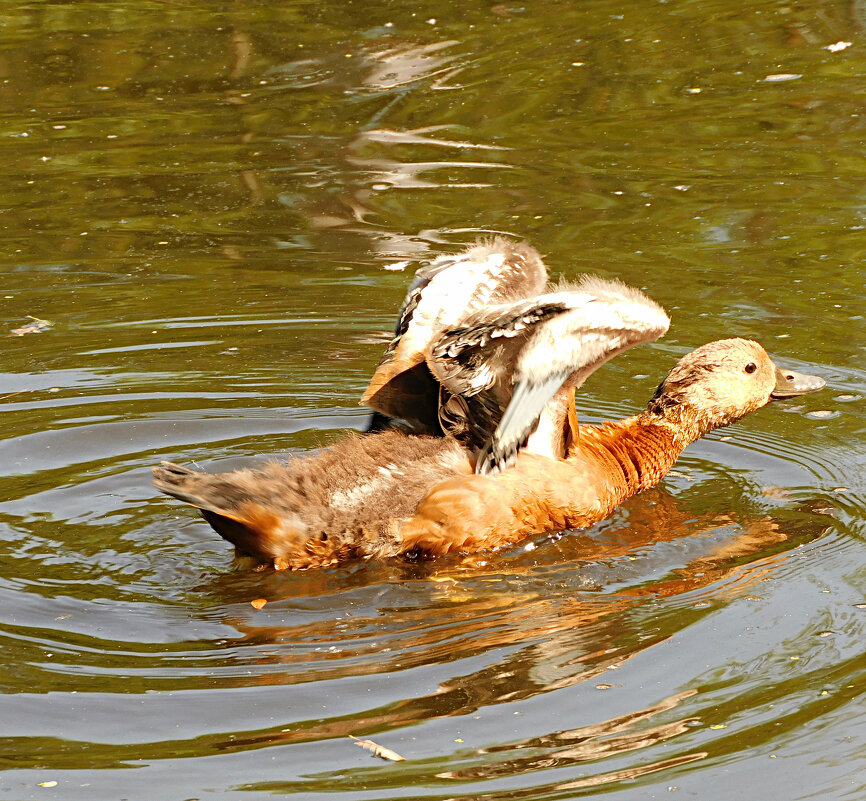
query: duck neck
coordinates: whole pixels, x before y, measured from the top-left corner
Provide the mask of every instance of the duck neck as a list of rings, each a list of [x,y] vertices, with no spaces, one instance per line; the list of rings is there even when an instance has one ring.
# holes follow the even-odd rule
[[[702,437],[713,429],[726,425],[729,421],[723,420],[718,412],[711,407],[705,410],[695,409],[688,405],[680,403],[667,404],[651,402],[646,410],[639,416],[646,425],[650,425],[667,430],[681,451],[688,445]]]
[[[597,426],[590,425],[580,426],[579,438],[571,450],[569,456],[588,451],[607,464],[616,467],[621,471],[623,480],[619,492],[615,492],[617,501],[655,485],[664,477],[674,464],[682,451],[693,439],[683,438],[678,431],[650,412],[644,412],[638,415],[615,422],[610,422]]]

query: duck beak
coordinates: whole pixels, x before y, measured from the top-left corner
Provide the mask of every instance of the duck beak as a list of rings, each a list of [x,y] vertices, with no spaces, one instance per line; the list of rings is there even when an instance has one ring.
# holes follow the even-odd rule
[[[771,399],[777,399],[797,396],[813,392],[821,389],[826,385],[826,381],[820,377],[796,372],[791,370],[783,370],[776,367],[775,375],[776,379],[775,389],[770,394]]]

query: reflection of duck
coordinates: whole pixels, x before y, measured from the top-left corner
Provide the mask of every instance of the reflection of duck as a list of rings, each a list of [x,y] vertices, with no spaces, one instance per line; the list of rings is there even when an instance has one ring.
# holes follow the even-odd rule
[[[198,507],[217,532],[235,545],[237,553],[278,569],[326,566],[352,558],[476,551],[503,546],[546,531],[588,526],[606,517],[623,499],[656,483],[669,470],[684,447],[712,429],[729,424],[778,397],[798,395],[823,387],[822,379],[778,370],[760,345],[740,338],[710,343],[683,357],[660,385],[644,413],[617,422],[577,426],[573,394],[591,372],[620,351],[663,334],[669,322],[662,309],[639,292],[617,283],[591,278],[539,294],[547,281],[544,264],[532,248],[497,240],[439,260],[419,271],[402,308],[395,337],[363,398],[381,414],[404,419],[408,428],[388,425],[381,431],[350,437],[321,452],[285,463],[212,476],[167,463],[154,471],[156,488]]]

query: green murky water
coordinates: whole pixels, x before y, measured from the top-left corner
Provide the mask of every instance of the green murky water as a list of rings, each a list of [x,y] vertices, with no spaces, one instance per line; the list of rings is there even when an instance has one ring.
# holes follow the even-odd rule
[[[0,3],[0,139],[5,169],[0,189],[0,323],[4,332],[46,318],[50,330],[0,340],[0,645],[0,798],[224,798],[457,799],[684,798],[861,799],[865,796],[862,689],[866,667],[866,461],[864,457],[866,198],[866,7],[861,2],[417,3],[240,1],[231,3]],[[491,556],[485,566],[377,564],[295,575],[232,572],[230,550],[193,512],[153,492],[148,468],[162,458],[226,470],[260,454],[315,449],[364,420],[356,401],[376,363],[415,261],[496,231],[528,238],[566,277],[590,270],[644,287],[674,318],[669,336],[617,359],[589,381],[578,403],[583,420],[622,416],[637,410],[678,355],[708,340],[737,334],[758,338],[780,363],[826,377],[823,393],[771,407],[691,447],[673,475],[596,527]],[[349,735],[371,738],[407,757],[404,763],[383,763],[352,744]]]

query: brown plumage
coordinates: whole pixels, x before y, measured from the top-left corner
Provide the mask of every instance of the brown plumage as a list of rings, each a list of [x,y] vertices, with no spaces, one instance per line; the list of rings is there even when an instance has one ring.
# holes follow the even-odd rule
[[[579,426],[575,437],[573,410],[563,424],[563,441],[568,443],[564,458],[554,459],[526,451],[519,453],[514,464],[497,475],[475,474],[472,454],[453,439],[413,435],[395,429],[347,438],[326,450],[281,464],[275,462],[258,469],[211,475],[168,464],[154,469],[156,488],[196,506],[219,533],[235,545],[237,553],[278,569],[321,567],[352,559],[414,554],[435,555],[503,547],[544,532],[588,526],[604,518],[627,497],[660,481],[687,445],[714,428],[730,424],[774,399],[815,391],[824,385],[823,379],[778,370],[759,343],[735,339],[710,343],[683,357],[664,380],[643,413],[617,422]]]
[[[456,442],[440,437],[412,435],[394,428],[365,435],[351,434],[332,447],[283,463],[272,461],[260,467],[219,474],[204,473],[168,463],[154,469],[155,488],[197,507],[218,533],[235,546],[238,555],[252,556],[259,563],[272,564],[276,569],[320,567],[359,557],[388,556],[401,552],[392,521],[411,517],[426,492],[441,480],[473,471],[467,455]]]

